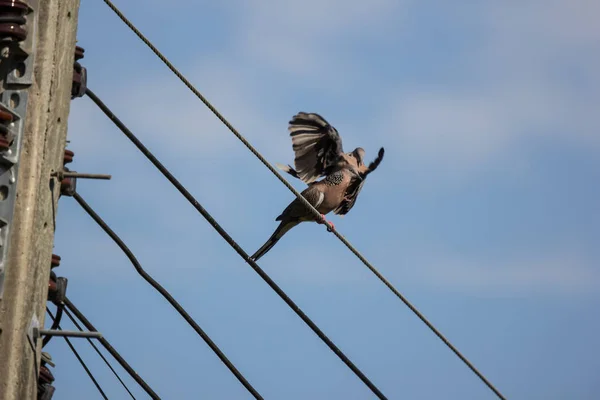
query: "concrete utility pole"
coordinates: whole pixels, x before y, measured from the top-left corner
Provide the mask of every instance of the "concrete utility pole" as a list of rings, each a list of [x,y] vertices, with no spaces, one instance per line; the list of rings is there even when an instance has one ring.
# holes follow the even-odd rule
[[[0,110],[0,123],[9,130],[4,146],[0,136],[0,205],[0,220],[0,400],[32,400],[37,398],[37,385],[41,351],[41,340],[31,343],[31,325],[37,323],[43,326],[54,237],[55,221],[60,184],[50,173],[62,169],[70,103],[79,0],[1,0],[0,5],[0,57],[1,102],[8,107]],[[19,13],[24,1],[31,9]],[[20,48],[29,52],[28,57],[20,52]],[[28,21],[23,23],[23,13]],[[17,116],[6,117],[12,112]],[[27,38],[23,38],[24,27]]]

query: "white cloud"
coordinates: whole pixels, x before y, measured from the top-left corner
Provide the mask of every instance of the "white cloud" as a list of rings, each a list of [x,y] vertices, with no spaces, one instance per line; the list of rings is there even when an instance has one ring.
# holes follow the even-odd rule
[[[344,49],[356,38],[364,39],[382,36],[386,31],[385,27],[402,22],[403,9],[410,3],[409,1],[377,0],[368,2],[352,0],[309,0],[301,3],[290,1],[265,1],[243,2],[243,13],[237,25],[238,48],[247,58],[259,62],[264,66],[292,76],[326,79],[328,87],[342,75],[354,70],[353,64],[360,60],[346,60],[343,56]]]
[[[407,88],[393,88],[389,95],[390,106],[385,109],[379,119],[382,123],[380,132],[396,132],[394,145],[405,158],[421,168],[433,168],[443,172],[444,180],[449,176],[464,178],[475,172],[481,172],[489,162],[504,161],[517,162],[515,155],[525,139],[545,141],[556,138],[600,150],[600,118],[596,110],[600,105],[600,88],[600,41],[600,27],[591,15],[600,14],[600,3],[582,0],[573,2],[555,1],[548,2],[530,1],[514,3],[507,2],[466,10],[466,18],[479,20],[478,29],[468,34],[478,36],[478,40],[462,63],[461,74],[467,73],[468,78],[458,85],[452,80],[437,86],[416,83]]]
[[[502,260],[479,257],[458,256],[454,254],[441,254],[437,256],[425,255],[417,257],[418,261],[410,270],[404,270],[415,282],[440,289],[485,296],[504,297],[541,294],[548,295],[581,294],[596,293],[600,286],[600,271],[578,252],[566,252],[559,249],[550,252],[518,256]]]
[[[596,17],[600,11],[600,4],[594,0],[575,0],[567,2],[560,0],[527,0],[488,4],[481,10],[485,11],[485,22],[495,29],[494,32],[501,41],[515,45],[521,44],[527,47],[527,42],[522,39],[532,40],[542,45],[542,51],[557,46],[578,46],[598,45],[597,39],[600,32]]]
[[[394,133],[397,146],[402,152],[403,158],[418,162],[436,163],[441,167],[450,169],[484,161],[494,152],[504,144],[509,134],[508,124],[499,117],[498,111],[490,100],[478,95],[465,95],[442,92],[429,92],[425,90],[409,96],[404,96],[391,106],[394,111],[387,114],[386,124],[391,125],[381,130]]]

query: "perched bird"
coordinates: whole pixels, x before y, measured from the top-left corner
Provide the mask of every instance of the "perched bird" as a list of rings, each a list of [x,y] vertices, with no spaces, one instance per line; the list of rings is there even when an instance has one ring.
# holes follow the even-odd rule
[[[256,261],[270,250],[282,236],[299,223],[309,221],[324,223],[326,214],[332,211],[339,215],[345,215],[353,206],[367,176],[377,168],[383,159],[384,149],[380,149],[377,158],[367,166],[363,162],[365,151],[359,147],[349,153],[344,153],[341,139],[336,129],[318,114],[298,112],[289,123],[289,130],[295,154],[294,167],[277,164],[279,168],[309,185],[301,194],[304,198],[321,213],[321,219],[317,219],[311,211],[296,197],[276,219],[281,222],[267,242],[250,257]],[[316,181],[320,176],[325,179]]]

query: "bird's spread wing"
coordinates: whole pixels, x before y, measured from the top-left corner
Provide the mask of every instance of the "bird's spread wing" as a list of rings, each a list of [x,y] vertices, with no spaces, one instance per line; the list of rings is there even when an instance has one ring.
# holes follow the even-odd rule
[[[275,163],[276,167],[285,172],[286,172],[296,178],[300,179],[300,178],[296,170],[292,167],[288,165],[284,165],[279,163]]]
[[[342,141],[336,129],[332,126],[322,117],[315,113],[310,113],[298,112],[289,123],[288,129],[292,139],[293,149],[295,153],[295,172],[301,180],[307,183],[311,183],[321,176],[328,175],[331,169],[336,163],[343,151]]]
[[[380,148],[377,158],[366,167],[359,170],[359,175],[352,179],[345,193],[345,199],[333,212],[338,215],[346,215],[354,205],[358,196],[364,185],[367,176],[377,168],[383,159],[384,153],[384,148]]]

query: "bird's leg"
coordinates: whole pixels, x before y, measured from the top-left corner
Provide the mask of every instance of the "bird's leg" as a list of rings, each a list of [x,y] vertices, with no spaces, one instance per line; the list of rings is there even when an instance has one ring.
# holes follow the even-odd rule
[[[334,225],[331,221],[327,221],[325,215],[323,214],[321,214],[321,219],[316,221],[317,223],[321,224],[330,223],[328,224],[332,226],[330,228],[328,225],[327,229],[330,233],[332,230],[333,229],[335,229]]]
[[[320,224],[325,224],[323,223],[327,222],[326,218],[324,214],[321,214],[321,218],[316,220],[316,222]]]

